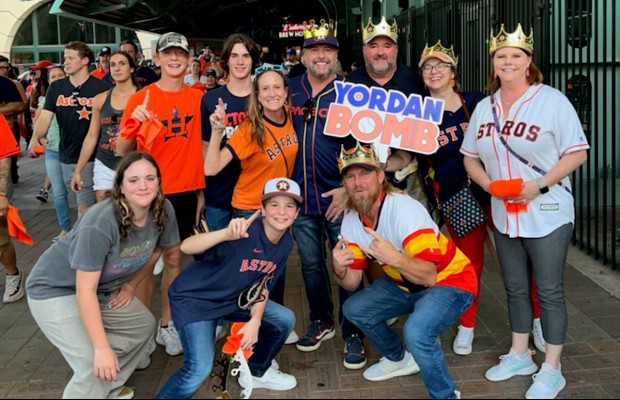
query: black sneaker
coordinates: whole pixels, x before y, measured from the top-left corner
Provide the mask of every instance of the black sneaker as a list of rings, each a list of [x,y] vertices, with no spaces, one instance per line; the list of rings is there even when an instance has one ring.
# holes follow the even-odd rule
[[[345,339],[345,343],[343,363],[344,367],[348,369],[355,370],[363,368],[367,364],[367,360],[365,350],[361,338],[356,334],[354,334]]]
[[[48,191],[43,188],[39,191],[39,192],[35,198],[43,203],[47,203],[48,199]]]
[[[316,320],[311,324],[306,333],[297,343],[296,346],[299,351],[306,352],[310,352],[319,348],[322,341],[333,338],[335,335],[335,331],[332,325],[325,323],[320,320]]]

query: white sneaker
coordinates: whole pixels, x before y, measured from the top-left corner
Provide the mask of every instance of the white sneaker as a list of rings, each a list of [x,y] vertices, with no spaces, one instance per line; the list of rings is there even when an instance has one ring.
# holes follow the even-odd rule
[[[156,342],[160,345],[164,346],[168,355],[172,356],[176,356],[182,354],[183,352],[182,344],[181,344],[178,333],[176,329],[172,320],[169,321],[168,327],[164,328],[161,327],[161,319],[160,319],[157,331]]]
[[[293,376],[282,372],[276,369],[275,370],[272,365],[265,373],[262,377],[258,377],[252,376],[252,384],[253,389],[258,389],[262,388],[279,391],[283,391],[290,390],[296,387],[297,383],[296,378]],[[241,373],[238,381],[241,387],[246,388],[248,385],[247,376],[242,369]]]
[[[453,350],[455,354],[463,356],[468,355],[472,353],[472,345],[474,337],[474,328],[467,328],[459,325],[457,335],[454,340],[453,345]]]
[[[500,356],[500,363],[486,371],[485,375],[486,379],[496,382],[497,381],[501,381],[509,379],[517,375],[525,376],[534,374],[538,369],[537,365],[533,361],[531,351],[529,350],[525,353],[520,355],[515,352],[515,350],[511,348],[508,354]]]
[[[148,342],[147,347],[147,351],[136,367],[136,370],[143,370],[149,367],[151,362],[151,355],[156,349],[156,345],[155,341],[151,337]]]
[[[295,331],[293,329],[289,335],[286,340],[285,343],[287,345],[295,344],[299,341],[299,337]]]
[[[566,381],[561,372],[561,368],[555,369],[550,365],[544,362],[539,372],[533,375],[533,379],[534,381],[526,393],[525,398],[528,399],[552,399],[556,398],[560,391],[564,389],[566,385]]]
[[[546,353],[546,342],[544,338],[541,323],[540,318],[533,319],[533,326],[532,335],[534,344],[538,351],[543,352],[541,353]]]
[[[153,273],[154,275],[158,275],[161,274],[164,268],[164,264],[163,255],[161,255],[158,259],[154,267]]]
[[[24,290],[24,286],[22,283],[22,273],[18,271],[18,275],[6,275],[6,284],[5,291],[3,297],[3,303],[10,303],[15,302],[23,297],[25,292]]]
[[[372,365],[372,366],[365,370],[363,374],[364,378],[370,381],[381,381],[396,377],[410,375],[419,372],[419,367],[411,354],[406,350],[403,359],[397,362],[391,361],[383,356],[379,362]]]
[[[393,325],[397,322],[399,318],[398,317],[394,317],[386,320],[385,321],[388,326],[392,326]]]

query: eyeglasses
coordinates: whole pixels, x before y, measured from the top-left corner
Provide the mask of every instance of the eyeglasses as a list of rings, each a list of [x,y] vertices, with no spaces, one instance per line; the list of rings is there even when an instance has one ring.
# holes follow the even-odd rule
[[[268,70],[274,70],[279,72],[283,72],[284,71],[284,67],[282,65],[278,64],[273,64],[275,65],[264,65],[260,66],[255,69],[255,73],[258,74],[262,73]]]
[[[451,67],[451,64],[447,63],[439,63],[435,65],[431,65],[427,64],[421,68],[422,72],[426,74],[432,73],[433,69],[440,73]]]
[[[303,113],[305,120],[305,121],[309,121],[311,119],[314,109],[314,99],[312,98],[308,98],[304,104],[303,107]]]

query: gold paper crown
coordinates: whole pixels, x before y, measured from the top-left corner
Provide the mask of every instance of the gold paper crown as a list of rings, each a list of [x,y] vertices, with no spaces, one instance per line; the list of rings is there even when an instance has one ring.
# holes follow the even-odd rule
[[[303,33],[304,39],[309,39],[316,38],[314,39],[324,40],[327,36],[336,37],[336,26],[334,20],[330,19],[329,21],[322,19],[320,20],[318,26],[313,18],[308,21],[303,21]]]
[[[338,160],[338,165],[340,173],[350,166],[363,164],[380,169],[381,168],[381,164],[379,160],[374,147],[372,144],[363,146],[357,141],[356,147],[350,150],[345,150],[343,144],[341,147],[341,151]]]
[[[526,36],[522,29],[521,23],[518,23],[517,29],[511,33],[506,33],[503,23],[497,36],[493,36],[493,30],[491,30],[491,34],[489,52],[491,56],[499,49],[506,47],[514,47],[519,48],[525,51],[529,54],[533,54],[533,30],[530,28],[530,35]]]
[[[448,49],[441,45],[441,41],[439,39],[436,44],[431,47],[425,46],[420,59],[423,60],[439,55],[442,55],[448,58],[452,64],[456,67],[458,64],[458,57],[454,55],[453,46]],[[444,58],[438,57],[442,60]]]
[[[366,27],[362,27],[363,29],[363,43],[366,44],[368,43],[376,37],[381,36],[387,36],[397,43],[398,39],[398,29],[397,24],[395,19],[391,26],[387,23],[386,18],[382,16],[380,23],[377,25],[372,24],[372,19],[369,17],[368,23]]]

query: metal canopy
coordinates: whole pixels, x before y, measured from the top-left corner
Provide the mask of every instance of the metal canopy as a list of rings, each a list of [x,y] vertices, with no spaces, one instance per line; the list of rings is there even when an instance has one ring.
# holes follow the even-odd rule
[[[160,33],[176,31],[193,38],[223,38],[235,32],[243,32],[255,38],[273,38],[286,18],[296,23],[311,18],[331,18],[336,20],[346,18],[346,0],[306,0],[302,2],[287,0],[90,0],[55,0],[50,12],[57,15],[123,27],[129,29]]]

